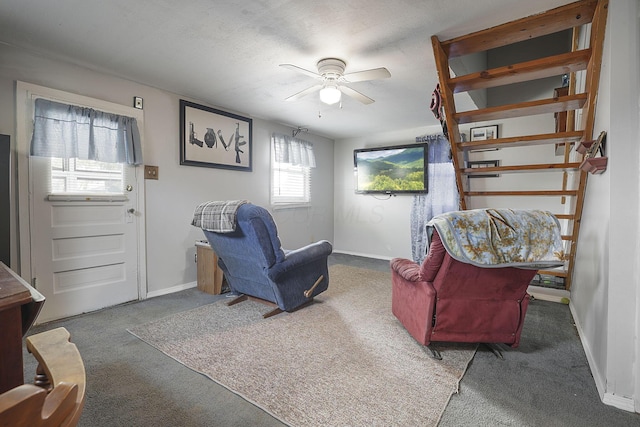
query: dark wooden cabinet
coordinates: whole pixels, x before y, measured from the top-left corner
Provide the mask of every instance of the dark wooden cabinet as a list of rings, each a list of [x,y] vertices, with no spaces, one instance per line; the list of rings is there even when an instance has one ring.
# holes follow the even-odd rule
[[[4,264],[0,262],[0,394],[17,386],[23,384],[23,358],[22,339],[36,318],[44,301],[44,297]]]

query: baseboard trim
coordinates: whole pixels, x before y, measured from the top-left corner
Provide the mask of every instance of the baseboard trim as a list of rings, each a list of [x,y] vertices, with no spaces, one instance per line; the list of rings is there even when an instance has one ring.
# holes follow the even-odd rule
[[[382,260],[386,260],[389,261],[395,257],[388,257],[370,254],[355,252],[352,251],[336,250],[334,248],[333,253],[335,253],[349,255]]]
[[[604,401],[604,397],[606,392],[606,384],[601,373],[597,368],[591,348],[588,343],[584,338],[585,335],[574,306],[572,302],[570,302],[569,307],[583,348],[593,377],[596,384],[597,390],[602,401]]]
[[[605,393],[602,399],[603,403],[617,408],[623,410],[630,412],[636,412],[635,407],[634,400],[630,398],[625,397],[621,397],[610,393]]]
[[[198,282],[194,281],[180,285],[177,285],[172,287],[150,292],[147,293],[147,298],[151,298],[169,294],[177,292],[196,287]]]

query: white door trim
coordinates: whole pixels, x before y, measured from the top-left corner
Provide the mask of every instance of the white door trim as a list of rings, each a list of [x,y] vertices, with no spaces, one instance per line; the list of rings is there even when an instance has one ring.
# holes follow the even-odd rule
[[[19,264],[19,274],[28,282],[32,283],[31,254],[31,231],[29,223],[30,176],[29,165],[29,151],[32,129],[33,105],[30,101],[32,95],[39,96],[67,103],[94,108],[104,111],[136,118],[142,142],[144,144],[144,115],[142,110],[102,100],[23,82],[17,80],[16,93],[16,149],[18,180],[18,198]],[[140,215],[135,215],[138,232],[138,252],[137,256],[138,268],[138,295],[141,300],[147,298],[146,249],[146,220],[144,186],[144,172],[136,173],[137,204]]]

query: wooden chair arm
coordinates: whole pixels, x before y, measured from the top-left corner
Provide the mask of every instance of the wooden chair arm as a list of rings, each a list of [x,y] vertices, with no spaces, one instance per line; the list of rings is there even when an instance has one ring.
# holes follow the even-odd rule
[[[74,413],[78,400],[78,388],[77,384],[73,384],[62,382],[57,384],[49,394],[45,400],[42,412],[42,417],[44,421],[44,426],[51,426],[70,425],[63,422],[70,417],[69,416]]]
[[[29,426],[38,425],[38,421],[41,420],[41,413],[47,393],[46,390],[31,384],[26,384],[11,389],[0,395],[0,412],[2,419],[2,425],[11,426]]]
[[[47,427],[60,426],[63,422],[73,411],[76,403],[77,391],[77,384],[60,383],[47,395],[46,389],[30,384],[25,384],[14,388],[0,395],[0,425],[16,427]]]
[[[85,399],[86,377],[84,365],[80,354],[76,346],[69,341],[71,334],[64,328],[59,328],[30,336],[26,338],[27,350],[34,355],[39,364],[38,370],[43,371],[52,387],[49,398],[61,399],[63,400],[75,390],[72,409],[67,417],[63,419],[63,423],[50,425],[75,426],[77,423],[83,408]],[[46,411],[53,412],[56,404],[54,399],[51,403],[47,402]]]

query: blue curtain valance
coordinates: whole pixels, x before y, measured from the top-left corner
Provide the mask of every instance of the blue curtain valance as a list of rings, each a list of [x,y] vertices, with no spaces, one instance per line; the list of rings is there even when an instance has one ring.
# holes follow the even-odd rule
[[[135,118],[99,111],[89,108],[65,104],[41,98],[37,98],[35,102],[34,129],[31,144],[30,154],[34,156],[66,158],[74,158],[112,163],[125,163],[133,165],[142,165],[142,153],[139,130]]]

